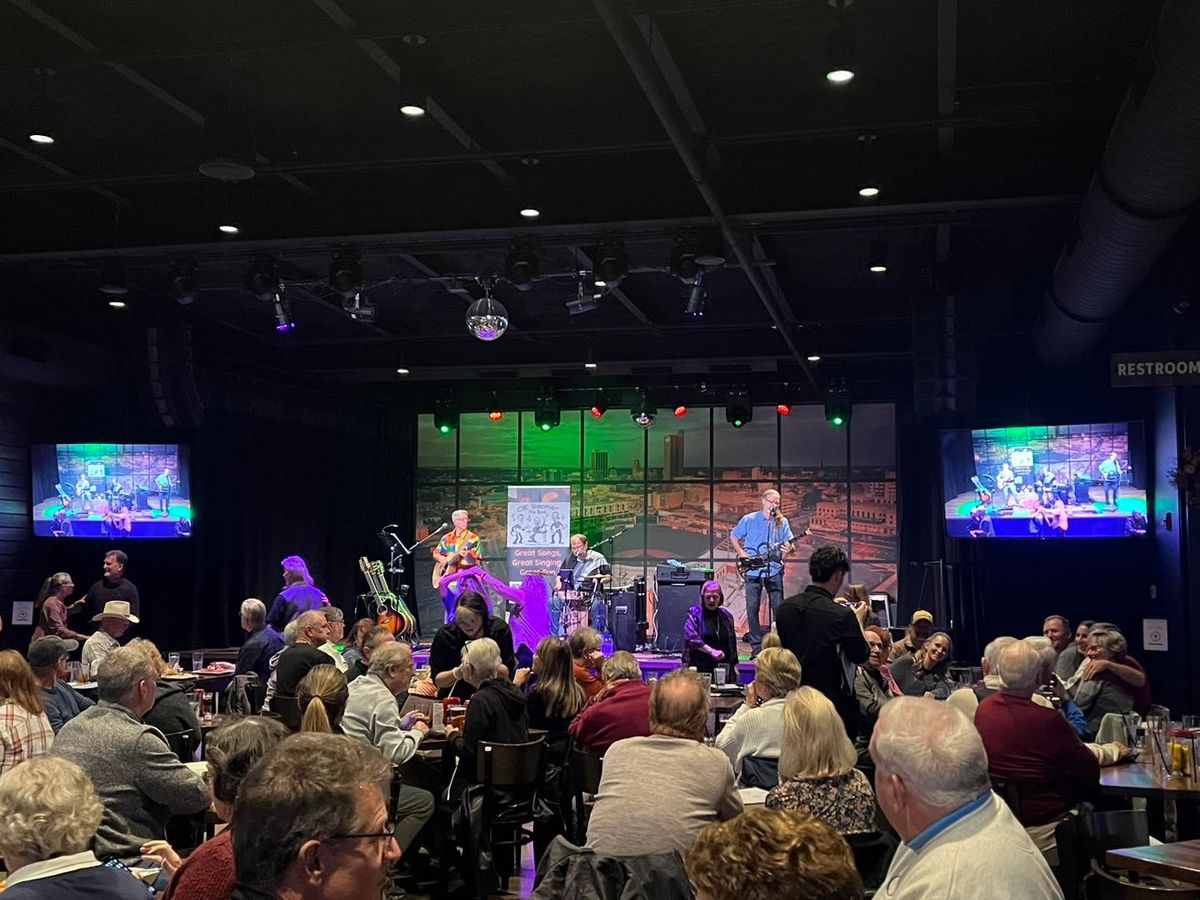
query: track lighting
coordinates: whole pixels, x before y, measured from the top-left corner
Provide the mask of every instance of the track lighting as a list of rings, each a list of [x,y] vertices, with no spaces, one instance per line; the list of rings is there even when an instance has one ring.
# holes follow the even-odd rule
[[[742,428],[753,420],[753,408],[749,403],[745,393],[741,392],[730,396],[726,406],[726,421],[735,428]]]
[[[596,286],[610,288],[617,287],[628,271],[628,260],[622,239],[617,238],[601,240],[590,253],[593,264],[594,282]]]
[[[537,400],[534,411],[534,425],[543,432],[547,432],[559,426],[561,413],[559,403],[552,397],[542,397]]]
[[[851,421],[852,404],[844,387],[836,387],[830,389],[825,401],[825,416],[829,425],[836,428],[843,427]]]
[[[539,271],[539,261],[533,244],[529,242],[520,242],[513,245],[508,254],[505,261],[505,279],[516,288],[523,291],[529,290],[533,280],[537,278]]]
[[[631,418],[636,425],[644,430],[652,427],[656,420],[657,409],[650,403],[645,394],[642,394],[638,402],[631,410]]]
[[[433,417],[433,423],[438,432],[444,435],[449,434],[457,429],[459,421],[459,414],[444,403],[440,403],[435,406]]]
[[[180,305],[188,305],[194,301],[199,291],[198,272],[198,265],[194,262],[185,262],[172,261],[168,276],[169,293]]]
[[[883,238],[879,238],[871,242],[868,254],[868,269],[871,273],[878,274],[886,273],[888,268],[888,244]]]

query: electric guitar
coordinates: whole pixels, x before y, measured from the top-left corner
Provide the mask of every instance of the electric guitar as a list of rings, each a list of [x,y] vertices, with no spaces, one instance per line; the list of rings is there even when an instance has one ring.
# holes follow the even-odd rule
[[[376,624],[387,627],[395,636],[411,641],[416,637],[417,622],[415,618],[402,599],[396,596],[391,590],[386,579],[382,561],[370,561],[365,557],[359,557],[359,567],[367,581],[369,593],[376,605]]]
[[[813,534],[811,527],[806,527],[802,533],[787,540],[767,545],[759,545],[756,554],[738,558],[736,562],[739,572],[743,577],[767,566],[772,562],[781,562],[781,560],[772,560],[771,557],[777,554],[784,545]]]

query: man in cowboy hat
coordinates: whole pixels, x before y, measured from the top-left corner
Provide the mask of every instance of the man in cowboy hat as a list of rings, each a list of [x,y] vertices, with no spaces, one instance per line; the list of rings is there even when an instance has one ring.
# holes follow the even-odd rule
[[[93,617],[93,621],[101,623],[99,629],[85,641],[82,653],[82,669],[89,677],[94,673],[105,656],[120,645],[118,640],[128,629],[131,624],[137,624],[140,618],[130,613],[130,605],[127,601],[111,600],[106,602],[101,613]]]

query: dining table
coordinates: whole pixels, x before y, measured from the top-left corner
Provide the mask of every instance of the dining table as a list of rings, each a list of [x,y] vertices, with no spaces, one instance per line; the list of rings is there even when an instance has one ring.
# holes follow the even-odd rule
[[[1200,886],[1200,840],[1188,840],[1178,842],[1121,849],[1111,849],[1106,852],[1105,863],[1110,868],[1127,870],[1174,879]]]
[[[1196,805],[1200,798],[1200,781],[1193,776],[1172,775],[1159,766],[1146,762],[1131,762],[1101,768],[1099,788],[1101,796],[1116,798],[1141,798],[1146,800],[1151,833],[1166,837],[1167,810],[1174,808],[1177,838],[1182,839],[1200,837],[1197,831]]]

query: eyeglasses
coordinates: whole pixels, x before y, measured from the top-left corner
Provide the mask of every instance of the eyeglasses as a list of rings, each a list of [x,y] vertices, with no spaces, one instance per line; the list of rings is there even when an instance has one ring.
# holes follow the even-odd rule
[[[387,830],[373,833],[356,833],[336,835],[330,836],[324,840],[357,840],[361,839],[365,840],[372,839],[382,842],[390,838],[394,837],[395,822],[390,820],[385,823]]]

